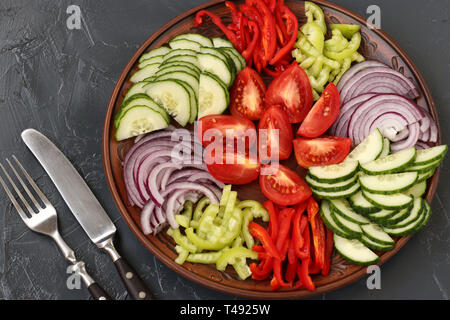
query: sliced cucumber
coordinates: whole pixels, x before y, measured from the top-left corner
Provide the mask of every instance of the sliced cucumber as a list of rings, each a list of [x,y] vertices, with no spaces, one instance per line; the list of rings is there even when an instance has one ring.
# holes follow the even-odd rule
[[[197,51],[199,51],[201,47],[201,44],[197,42],[186,39],[174,39],[169,42],[169,46],[174,50],[181,49],[187,49]]]
[[[339,199],[348,198],[359,191],[360,187],[359,183],[355,183],[353,186],[346,190],[337,192],[327,192],[316,190],[313,188],[311,188],[314,195],[321,199]]]
[[[200,53],[198,57],[199,62],[202,72],[208,72],[215,75],[225,84],[227,88],[231,85],[233,80],[232,78],[232,74],[226,61],[218,57],[218,56],[206,53]]]
[[[234,48],[233,44],[229,41],[225,39],[218,37],[216,37],[212,39],[213,44],[215,48],[219,48],[228,47]]]
[[[333,220],[345,233],[354,238],[359,238],[362,234],[362,230],[359,224],[351,221],[340,215],[335,211],[331,208],[331,216]]]
[[[334,233],[333,237],[336,250],[347,260],[356,264],[365,265],[371,265],[379,262],[379,257],[372,251],[368,248],[360,241],[356,239],[349,240],[338,235]]]
[[[148,65],[152,64],[159,63],[159,64],[163,62],[163,57],[165,57],[161,55],[159,56],[154,56],[139,63],[138,68],[141,69]]]
[[[192,56],[196,57],[197,56],[197,52],[193,50],[187,49],[175,49],[177,50],[172,50],[165,55],[163,61],[166,61],[172,57],[177,56]]]
[[[367,218],[355,212],[350,205],[347,200],[343,199],[339,199],[335,200],[330,200],[330,206],[334,212],[340,215],[346,219],[350,221],[361,225],[365,224],[369,224],[371,222]]]
[[[405,171],[411,172],[424,173],[430,171],[430,170],[435,168],[441,164],[442,159],[438,159],[433,162],[423,165],[417,165],[413,164],[413,165],[406,168]]]
[[[380,209],[371,203],[366,200],[362,194],[362,192],[357,192],[349,198],[348,199],[349,202],[353,209],[357,212],[361,214],[367,215],[368,214],[378,212]]]
[[[195,70],[199,73],[200,73],[199,64],[197,57],[195,56],[185,55],[187,56],[174,56],[168,59],[163,62],[160,68],[164,68],[163,67],[168,65],[169,64],[175,64],[172,62],[186,62],[191,64],[196,68],[192,68]],[[190,66],[191,68],[193,67],[191,66]]]
[[[185,71],[176,71],[164,73],[160,75],[155,78],[155,81],[169,79],[181,80],[189,84],[192,88],[195,94],[196,98],[198,98],[199,83],[199,79],[197,78],[193,75]]]
[[[404,219],[394,225],[390,226],[390,228],[401,228],[409,225],[416,221],[419,218],[422,211],[425,208],[423,203],[423,199],[419,198],[415,198],[414,201],[412,209],[409,211],[409,215]]]
[[[218,50],[228,57],[228,61],[233,65],[234,72],[234,76],[241,71],[241,63],[238,57],[237,57],[230,51],[223,50],[223,48],[219,48]]]
[[[172,78],[172,79],[177,81],[185,87],[189,93],[190,99],[190,104],[191,108],[190,113],[189,123],[194,123],[198,113],[198,105],[197,94],[191,86],[187,82],[180,80]]]
[[[172,39],[173,40],[185,39],[199,43],[203,46],[206,47],[213,47],[213,42],[207,37],[200,34],[188,33],[184,34],[179,35]]]
[[[246,61],[240,53],[233,47],[226,47],[219,49],[233,54],[240,60],[241,67],[241,70],[246,67]]]
[[[411,195],[414,197],[420,197],[425,194],[427,188],[427,184],[426,181],[422,181],[420,182],[415,184],[409,189],[404,192],[403,193],[407,195]]]
[[[384,231],[391,235],[398,236],[404,236],[412,234],[419,230],[424,224],[423,224],[427,217],[427,210],[426,205],[422,203],[422,198],[416,198],[421,202],[419,210],[414,207],[411,211],[411,215],[405,220],[409,220],[409,223],[405,224],[403,220],[401,225],[397,225],[386,227],[384,227]],[[413,215],[414,214],[413,218],[409,218]]]
[[[356,175],[347,180],[340,182],[334,183],[328,184],[330,183],[324,183],[318,182],[312,178],[308,175],[305,178],[306,182],[312,187],[316,190],[320,191],[331,192],[335,192],[342,191],[346,190],[350,188],[356,183],[357,183],[358,176]]]
[[[327,183],[335,183],[344,181],[349,179],[353,177],[357,173],[358,169],[358,161],[349,161],[338,164],[323,166],[318,166],[310,167],[308,171],[309,176],[318,182]]]
[[[446,145],[442,145],[438,146],[426,149],[417,150],[417,153],[416,158],[414,162],[414,165],[424,165],[432,163],[443,158],[448,150],[448,146]]]
[[[431,214],[431,208],[429,204],[426,200],[423,201],[425,208],[425,216],[423,220],[421,225],[417,228],[420,229],[425,226],[428,222]]]
[[[361,228],[365,236],[371,240],[382,245],[386,245],[391,246],[395,244],[395,241],[384,231],[382,227],[381,228],[378,224],[372,223],[370,224],[362,225]]]
[[[165,109],[181,126],[185,126],[190,121],[191,105],[191,97],[188,90],[176,80],[159,80],[161,81],[152,82],[145,86],[146,90],[146,93]]]
[[[146,81],[142,81],[132,85],[128,90],[124,97],[123,101],[125,101],[135,94],[144,93],[145,93],[146,90],[143,88],[150,82]]]
[[[359,145],[354,148],[352,152],[349,153],[345,161],[359,161],[360,165],[374,160],[378,158],[382,151],[384,145],[383,141],[383,137],[379,130],[376,129],[370,133]]]
[[[413,198],[409,196],[400,193],[389,195],[374,194],[363,190],[362,193],[365,198],[371,203],[375,206],[383,209],[392,210],[400,210],[407,207],[411,205]]]
[[[199,88],[198,118],[208,115],[215,114],[221,114],[225,111],[228,106],[229,102],[229,93],[225,85],[214,75],[210,73],[206,72],[200,75]]]
[[[395,224],[399,223],[404,220],[409,216],[410,211],[412,207],[408,207],[396,212],[396,213],[387,219],[384,220],[378,223],[381,225],[386,226],[396,225]]]
[[[134,83],[136,83],[144,80],[149,77],[153,76],[158,70],[160,65],[159,63],[155,63],[153,64],[147,65],[143,68],[137,71],[130,77],[130,81]]]
[[[393,249],[394,247],[394,245],[384,245],[377,242],[373,241],[364,234],[363,234],[360,239],[361,242],[366,246],[371,249],[379,251],[389,251]]]
[[[383,194],[393,194],[402,192],[407,190],[413,186],[417,180],[418,175],[417,172],[403,172],[405,173],[387,174],[377,175],[373,176],[365,175],[359,177],[359,181],[361,185],[361,189],[372,193]]]
[[[119,111],[116,115],[114,123],[115,127],[117,128],[122,117],[127,110],[135,106],[146,106],[153,109],[161,114],[165,119],[167,123],[170,123],[170,118],[166,111],[147,95],[143,93],[139,93],[141,94],[136,94],[132,96],[123,102]]]
[[[401,172],[411,164],[412,164],[416,156],[416,147],[411,147],[398,152],[375,160],[367,163],[361,164],[361,168],[363,172],[370,175],[385,174]]]
[[[161,47],[154,49],[150,50],[149,52],[145,53],[139,58],[139,62],[146,60],[155,56],[165,55],[171,51],[170,47],[162,46]]]
[[[185,65],[175,65],[169,64],[171,65],[165,65],[167,66],[162,65],[159,70],[155,75],[157,77],[169,73],[181,71],[181,72],[185,72],[190,74],[198,79],[199,77],[199,73],[194,69],[192,65],[191,66]]]
[[[177,58],[177,60],[173,59],[175,60],[168,62],[167,61],[162,64],[161,63],[160,69],[165,68],[171,67],[175,67],[184,66],[189,68],[193,70],[198,76],[201,72],[200,70],[197,66],[190,62],[185,61],[181,61],[181,58]]]
[[[383,222],[396,215],[399,211],[395,211],[391,210],[381,209],[380,211],[368,214],[369,219],[373,221],[378,223],[383,224]],[[407,209],[401,209],[404,210],[409,210]]]
[[[323,200],[321,203],[320,210],[320,214],[325,225],[334,233],[339,235],[345,238],[352,239],[355,237],[350,234],[346,232],[336,224],[336,223],[332,217],[330,206],[328,200]]]
[[[167,128],[169,124],[163,116],[158,112],[153,109],[146,106],[135,106],[125,111],[121,119],[115,134],[115,139],[118,141],[124,140],[129,138],[157,130]]]
[[[433,176],[436,169],[436,167],[432,168],[430,170],[423,173],[419,173],[418,180],[417,178],[417,183],[419,183],[425,181]]]
[[[383,138],[383,147],[382,151],[379,156],[379,158],[384,157],[390,154],[390,140],[386,138]]]

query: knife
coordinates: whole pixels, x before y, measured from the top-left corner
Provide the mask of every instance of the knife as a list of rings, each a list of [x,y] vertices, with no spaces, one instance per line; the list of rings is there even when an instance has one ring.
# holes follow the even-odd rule
[[[46,137],[41,133],[33,129],[28,129],[23,131],[21,135],[24,142],[41,164],[52,180],[68,206],[90,239],[100,248],[107,252],[111,258],[130,296],[136,300],[151,300],[152,296],[149,290],[134,270],[124,258],[119,255],[114,246],[113,240],[116,230],[115,226],[107,214],[86,183],[63,153]]]

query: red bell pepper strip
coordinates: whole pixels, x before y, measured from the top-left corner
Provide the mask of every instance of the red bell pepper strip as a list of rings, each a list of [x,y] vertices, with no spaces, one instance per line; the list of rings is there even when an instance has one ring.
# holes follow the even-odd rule
[[[268,200],[262,204],[264,208],[268,211],[269,217],[269,233],[274,242],[275,241],[276,241],[278,234],[278,214],[277,210],[272,201]]]
[[[220,17],[206,10],[201,10],[196,13],[194,25],[196,27],[200,26],[203,22],[203,16],[209,16],[214,24],[221,29],[221,30],[225,35],[230,42],[236,47],[239,45],[237,39],[235,32],[234,32],[228,28],[227,27],[222,21]]]
[[[227,26],[227,28],[234,31],[236,35],[236,39],[238,46],[234,48],[236,48],[239,52],[242,52],[246,47],[246,41],[244,33],[244,20],[243,13],[237,9],[236,5],[233,2],[229,1],[225,1],[225,6],[230,9],[232,19],[232,23],[231,24]]]
[[[251,41],[242,53],[242,54],[248,65],[248,61],[253,54],[258,43],[260,38],[260,35],[259,28],[256,22],[250,20],[250,21],[247,22],[248,26],[252,32],[252,37]]]
[[[275,12],[274,11],[276,7],[277,1],[275,0],[264,0],[264,1],[269,9],[270,9],[271,12]]]
[[[254,237],[260,240],[264,248],[268,255],[275,258],[280,259],[280,255],[278,250],[269,234],[268,233],[263,227],[253,221],[249,223],[249,230],[253,237]]]
[[[282,210],[281,210],[279,214],[279,230],[278,237],[276,242],[276,246],[279,252],[281,252],[282,248],[285,246],[285,242],[289,235],[293,215],[295,214],[295,210],[291,208],[286,208]]]
[[[296,240],[292,234],[292,239],[291,239],[288,251],[288,261],[290,264],[294,262],[294,261],[298,259],[298,256],[296,255],[295,246],[295,242]]]
[[[281,249],[280,248],[280,253],[281,259],[283,262],[286,258],[286,256],[289,250],[290,246],[291,239],[288,237],[287,237]]]
[[[325,226],[326,230],[326,238],[325,257],[325,261],[324,265],[322,269],[322,275],[325,276],[329,274],[331,263],[331,258],[333,250],[334,244],[333,236],[333,232]]]
[[[284,281],[282,275],[282,263],[281,259],[279,259],[275,258],[273,262],[273,278],[272,280],[276,286],[286,287],[290,286],[290,284]],[[275,287],[271,287],[275,290],[277,290],[273,288]],[[272,281],[271,284],[272,286]]]
[[[297,276],[298,276],[300,280],[299,281],[303,287],[310,291],[314,291],[315,289],[315,285],[311,278],[309,274],[309,268],[310,258],[309,258],[305,260],[301,262],[301,263],[297,268]]]
[[[286,276],[285,276],[287,283],[288,281],[291,287],[293,282],[294,281],[298,264],[299,259],[295,259],[293,262],[289,262],[286,271]]]
[[[253,251],[260,253],[264,253],[265,251],[263,247],[263,246],[258,245],[254,245],[252,248]]]
[[[280,4],[278,3],[275,10],[274,14],[276,22],[277,33],[280,46],[284,46],[285,45],[288,38],[288,36],[285,24],[282,18],[282,13],[280,8]]]
[[[305,231],[308,225],[308,220],[306,216],[302,214],[300,221],[299,227],[300,235],[298,235],[296,230],[296,237],[300,236],[303,240],[303,245],[302,247],[298,246],[298,242],[294,241],[295,247],[294,245],[294,250],[297,257],[303,260],[309,257],[309,245],[307,251],[305,251],[305,245],[307,241],[310,241],[309,230],[307,235],[308,237],[306,240],[305,235]]]
[[[294,254],[295,254],[297,258],[299,255],[298,253],[303,246],[304,240],[302,236],[302,232],[300,227],[300,223],[303,213],[305,210],[306,205],[306,201],[298,205],[295,215],[293,219],[292,230],[292,250]]]
[[[270,275],[272,271],[273,265],[273,258],[270,257],[261,261],[260,265],[257,266],[256,263],[250,263],[249,267],[252,273],[252,278],[255,280],[263,280],[267,279]]]
[[[311,227],[312,236],[314,247],[315,263],[320,269],[323,268],[324,263],[325,247],[325,233],[323,225],[323,222],[320,217],[319,213],[319,208],[318,204],[312,196],[308,201],[307,209],[308,217]]]
[[[283,17],[286,21],[287,29],[287,34],[291,34],[289,41],[270,59],[270,64],[274,65],[275,64],[292,49],[297,39],[298,33],[298,21],[296,17],[288,7],[284,5],[280,5],[280,9]]]

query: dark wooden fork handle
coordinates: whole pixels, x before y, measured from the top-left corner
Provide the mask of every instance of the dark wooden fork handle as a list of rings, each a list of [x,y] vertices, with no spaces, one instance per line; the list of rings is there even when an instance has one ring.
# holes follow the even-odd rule
[[[112,299],[100,286],[100,285],[95,282],[88,287],[88,290],[93,298],[96,300],[112,300]]]
[[[129,294],[133,299],[138,300],[152,300],[153,298],[149,290],[141,279],[132,267],[128,263],[125,259],[121,257],[121,258],[117,259],[114,263],[119,274]]]

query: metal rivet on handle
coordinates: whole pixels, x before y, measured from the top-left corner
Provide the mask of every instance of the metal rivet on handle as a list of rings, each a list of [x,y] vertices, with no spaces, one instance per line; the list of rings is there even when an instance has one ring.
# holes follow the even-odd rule
[[[133,277],[133,273],[131,272],[127,272],[125,276],[126,276],[127,279],[131,279]]]
[[[139,297],[140,299],[144,299],[146,297],[146,293],[142,291],[139,292]]]

